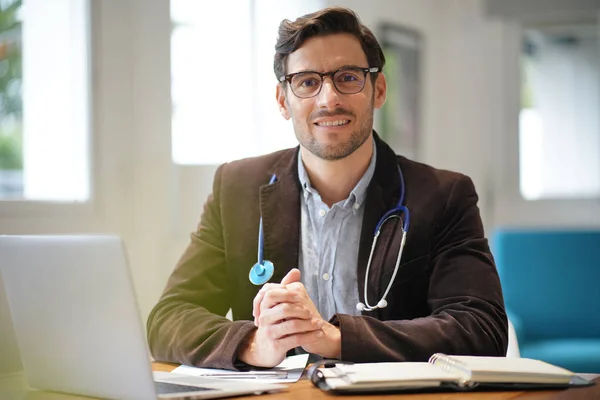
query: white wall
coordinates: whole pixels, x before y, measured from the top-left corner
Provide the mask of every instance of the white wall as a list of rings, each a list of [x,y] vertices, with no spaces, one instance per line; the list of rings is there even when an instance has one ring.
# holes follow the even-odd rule
[[[2,278],[0,275],[0,356],[0,377],[21,369],[20,357],[12,325],[11,319],[5,294],[2,288]]]

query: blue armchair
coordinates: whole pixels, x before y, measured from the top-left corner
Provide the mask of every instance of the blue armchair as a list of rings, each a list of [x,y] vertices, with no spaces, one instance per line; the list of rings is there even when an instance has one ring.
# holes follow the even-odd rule
[[[521,356],[543,360],[577,372],[600,373],[600,231],[499,229],[492,236],[492,247],[503,289],[508,315],[514,326]]]

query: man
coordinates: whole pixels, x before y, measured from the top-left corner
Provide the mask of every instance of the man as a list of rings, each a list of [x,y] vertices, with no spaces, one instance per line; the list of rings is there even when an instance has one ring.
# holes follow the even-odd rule
[[[245,364],[270,368],[282,361],[288,351],[299,347],[318,356],[360,362],[397,361],[424,361],[435,352],[504,356],[507,345],[507,322],[500,284],[482,227],[475,190],[468,176],[436,169],[396,155],[373,131],[373,111],[383,105],[386,95],[383,52],[370,30],[360,23],[352,10],[331,7],[280,25],[274,67],[278,82],[276,96],[282,116],[292,121],[300,147],[220,166],[196,233],[169,280],[162,297],[148,318],[148,341],[155,359],[207,367],[236,369]],[[261,287],[251,284],[248,273],[255,261],[260,225],[264,233],[263,253],[276,267],[271,283]],[[384,223],[371,258],[372,239],[380,218],[400,204],[399,216]],[[399,267],[395,268],[403,237],[402,226],[409,227]],[[233,322],[223,317],[231,307]]]

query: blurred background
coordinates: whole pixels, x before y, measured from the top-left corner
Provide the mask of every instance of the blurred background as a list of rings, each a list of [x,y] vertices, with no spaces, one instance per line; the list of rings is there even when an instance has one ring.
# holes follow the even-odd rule
[[[400,153],[434,166],[463,172],[473,179],[480,197],[479,204],[488,236],[501,227],[597,229],[600,225],[599,27],[600,1],[584,0],[213,0],[0,0],[0,234],[83,233],[112,233],[120,235],[126,243],[143,318],[148,315],[197,224],[217,166],[229,160],[261,154],[296,145],[291,124],[279,116],[272,63],[278,23],[330,5],[352,7],[379,38],[389,60],[384,71],[390,83],[387,105],[376,115],[376,129]],[[14,356],[2,291],[0,285],[0,339],[0,353],[9,359]]]

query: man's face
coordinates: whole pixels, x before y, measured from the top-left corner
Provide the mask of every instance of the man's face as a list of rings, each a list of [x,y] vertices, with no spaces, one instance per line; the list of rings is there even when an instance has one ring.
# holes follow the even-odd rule
[[[360,92],[353,94],[341,94],[334,86],[330,76],[325,78],[319,94],[310,98],[298,98],[292,92],[288,84],[277,86],[277,98],[282,115],[287,119],[291,118],[297,139],[302,146],[319,158],[330,160],[341,159],[351,154],[369,138],[372,132],[374,108],[380,108],[385,101],[386,87],[385,77],[380,73],[375,83],[372,83],[371,76],[367,74],[364,88]],[[364,68],[371,67],[358,39],[352,35],[343,33],[310,38],[298,49],[289,55],[287,61],[287,73],[306,71],[328,72],[350,66]]]

